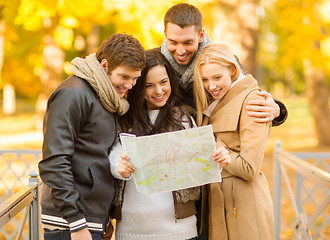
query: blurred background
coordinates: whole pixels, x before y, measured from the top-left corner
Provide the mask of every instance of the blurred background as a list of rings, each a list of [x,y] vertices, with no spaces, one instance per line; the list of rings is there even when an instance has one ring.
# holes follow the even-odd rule
[[[263,89],[272,93],[273,97],[282,101],[288,109],[289,117],[283,125],[272,128],[263,168],[272,190],[273,166],[272,156],[275,142],[279,138],[284,149],[290,151],[330,152],[330,118],[329,101],[330,77],[330,0],[196,0],[192,1],[138,0],[0,0],[0,150],[40,150],[42,145],[42,120],[46,102],[51,93],[60,82],[72,74],[70,61],[75,57],[83,57],[96,51],[101,42],[114,33],[125,33],[133,35],[148,49],[160,46],[164,38],[163,17],[168,8],[179,2],[187,2],[199,8],[202,12],[204,29],[214,42],[225,42],[229,44],[240,59],[247,71],[255,76]],[[282,239],[292,239],[292,227],[288,222],[288,227],[283,234]],[[287,218],[292,218],[292,211],[286,211]],[[330,236],[330,231],[328,226],[325,230],[326,236]]]
[[[287,142],[285,146],[289,148],[323,147],[330,146],[330,121],[329,100],[330,78],[330,0],[215,0],[176,1],[120,0],[0,0],[0,149],[40,149],[42,138],[41,134],[42,120],[46,100],[57,85],[71,74],[70,62],[75,56],[83,57],[96,51],[101,42],[113,33],[121,32],[133,35],[140,41],[146,49],[160,46],[164,38],[163,17],[168,8],[179,2],[187,2],[198,7],[202,11],[204,28],[214,42],[227,42],[242,61],[245,68],[257,78],[263,89],[272,93],[273,97],[283,101],[289,109],[289,117],[285,124],[273,129],[273,135]],[[273,147],[274,140],[270,139],[269,146]]]

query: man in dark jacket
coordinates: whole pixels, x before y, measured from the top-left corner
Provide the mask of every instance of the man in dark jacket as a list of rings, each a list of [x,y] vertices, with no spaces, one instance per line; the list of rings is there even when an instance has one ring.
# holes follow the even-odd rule
[[[61,83],[55,90],[49,98],[44,120],[44,127],[43,158],[39,164],[40,176],[43,182],[41,203],[42,211],[41,220],[43,224],[45,240],[56,239],[76,239],[83,240],[100,239],[106,225],[115,191],[115,183],[110,171],[108,155],[117,133],[116,131],[115,114],[123,115],[128,110],[129,104],[124,98],[125,92],[134,86],[145,65],[145,52],[141,44],[134,37],[124,34],[114,34],[102,43],[96,54],[91,54],[84,59],[76,57],[72,62],[73,75]]]
[[[211,44],[211,39],[205,32],[202,25],[202,15],[198,8],[192,5],[185,3],[180,3],[171,7],[166,13],[164,19],[165,39],[161,47],[161,51],[174,69],[178,76],[180,86],[184,89],[186,103],[191,106],[195,106],[193,90],[193,76],[194,62],[203,48]],[[255,122],[265,122],[272,121],[274,127],[283,123],[287,117],[287,111],[284,104],[277,100],[275,102],[270,93],[263,91],[259,94],[265,97],[265,101],[252,100],[247,107],[250,116],[256,118]],[[242,65],[241,66],[244,73],[245,71]]]

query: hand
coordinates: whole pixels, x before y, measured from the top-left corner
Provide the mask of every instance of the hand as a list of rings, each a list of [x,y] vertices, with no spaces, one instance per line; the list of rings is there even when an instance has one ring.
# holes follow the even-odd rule
[[[129,157],[125,154],[123,153],[120,155],[121,159],[119,162],[118,169],[119,174],[124,178],[128,178],[134,171],[135,168],[134,168],[133,164],[129,162]]]
[[[219,163],[220,167],[223,168],[229,164],[230,162],[231,164],[231,159],[229,153],[229,151],[224,147],[220,147],[216,149],[213,155],[213,160]]]
[[[265,91],[262,91],[257,93],[258,95],[263,96],[264,96],[265,100],[252,100],[248,101],[248,105],[244,108],[248,111],[248,115],[252,117],[256,117],[255,122],[262,123],[268,122],[271,121],[280,115],[280,107],[275,102],[271,94]]]
[[[91,234],[88,229],[89,228],[84,228],[84,229],[71,233],[71,240],[92,240],[92,238]]]

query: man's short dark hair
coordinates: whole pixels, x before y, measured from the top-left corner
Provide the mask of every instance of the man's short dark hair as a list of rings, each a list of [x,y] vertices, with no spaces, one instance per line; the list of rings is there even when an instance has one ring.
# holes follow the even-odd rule
[[[164,19],[164,24],[165,30],[166,32],[166,27],[169,22],[173,23],[183,28],[187,26],[195,26],[195,27],[198,32],[202,31],[202,15],[199,9],[196,7],[187,3],[180,3],[171,7],[166,13]]]
[[[118,33],[112,35],[107,39],[103,41],[96,54],[98,61],[100,62],[104,59],[106,59],[108,63],[108,69],[110,72],[117,67],[121,65],[125,65],[136,70],[142,70],[145,66],[145,51],[142,45],[137,39],[130,35]]]

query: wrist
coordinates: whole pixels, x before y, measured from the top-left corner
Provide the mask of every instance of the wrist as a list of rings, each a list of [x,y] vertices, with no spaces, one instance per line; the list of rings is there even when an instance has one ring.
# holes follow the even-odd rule
[[[272,121],[272,125],[274,126],[278,126],[284,123],[287,118],[288,114],[288,112],[285,106],[281,101],[274,99],[275,101],[278,105],[280,109],[280,113],[278,117],[277,117]]]

